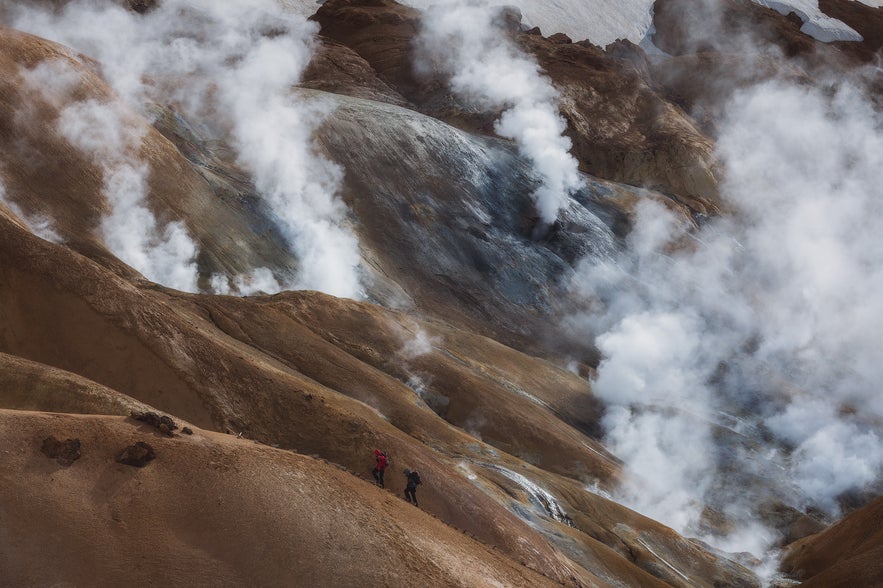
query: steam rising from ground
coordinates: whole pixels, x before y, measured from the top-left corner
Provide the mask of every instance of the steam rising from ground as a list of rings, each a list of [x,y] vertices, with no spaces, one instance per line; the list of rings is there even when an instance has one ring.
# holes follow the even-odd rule
[[[603,356],[594,390],[609,405],[604,421],[611,450],[625,461],[632,474],[621,495],[630,505],[687,533],[708,535],[701,508],[708,503],[749,525],[757,498],[774,497],[799,507],[815,506],[836,515],[841,494],[866,489],[880,478],[883,456],[881,441],[883,363],[879,359],[883,312],[883,189],[878,177],[883,165],[883,120],[859,89],[845,83],[822,89],[771,82],[738,93],[728,106],[718,147],[727,171],[723,192],[737,213],[711,221],[693,233],[663,207],[649,200],[640,205],[626,253],[613,263],[596,262],[581,267],[573,286],[595,306],[577,320],[600,335],[596,341]],[[773,481],[766,493],[757,477]],[[773,450],[761,438],[773,436]],[[757,554],[763,545],[747,546]]]
[[[483,108],[504,110],[494,126],[497,134],[515,141],[521,154],[530,160],[541,180],[541,185],[533,195],[540,218],[547,225],[555,221],[558,213],[567,203],[569,194],[581,187],[577,161],[570,155],[571,141],[563,134],[567,126],[557,107],[558,94],[548,78],[541,75],[538,65],[508,40],[502,27],[500,8],[472,5],[456,0],[452,0],[426,9],[423,15],[421,32],[417,40],[418,52],[425,67],[437,68],[450,76],[450,86],[457,95]]]
[[[61,243],[62,240],[53,227],[52,223],[49,219],[42,216],[29,215],[10,198],[1,177],[0,178],[0,204],[4,205],[23,222],[24,222],[33,233],[45,240],[56,243]]]
[[[59,130],[66,139],[88,156],[103,170],[103,192],[110,205],[111,212],[102,218],[100,228],[104,242],[117,257],[136,268],[148,279],[180,290],[192,292],[197,291],[196,246],[190,237],[184,224],[178,221],[168,223],[162,231],[158,228],[156,217],[146,206],[147,184],[150,169],[138,156],[143,137],[136,126],[126,122],[126,114],[119,103],[102,103],[92,100],[71,104],[61,112],[58,123]]]
[[[228,134],[238,153],[238,162],[252,173],[258,193],[265,199],[300,263],[298,275],[267,278],[268,269],[259,267],[248,276],[213,277],[211,283],[222,291],[246,288],[255,283],[272,288],[280,279],[285,287],[317,289],[339,296],[357,297],[360,291],[357,269],[360,263],[357,240],[346,224],[346,208],[336,195],[343,172],[316,152],[311,135],[328,109],[325,105],[302,101],[290,92],[310,60],[317,26],[282,10],[274,0],[249,0],[241,2],[216,2],[209,0],[168,0],[141,16],[109,2],[69,2],[59,12],[15,6],[12,26],[68,45],[98,60],[104,76],[126,102],[147,112],[147,103],[174,104],[191,120],[210,114]],[[146,168],[135,160],[130,144],[124,161],[103,149],[93,149],[72,140],[105,166],[107,187],[129,191],[129,207],[143,200]],[[113,127],[123,121],[106,114],[93,117],[110,135],[123,133]],[[182,232],[174,226],[163,235],[179,254],[183,248]],[[123,218],[108,217],[106,235],[114,232],[113,224],[123,232]],[[150,221],[142,214],[137,222]]]
[[[66,60],[42,61],[32,70],[21,71],[24,84],[60,110],[55,125],[58,133],[90,160],[102,173],[102,192],[111,211],[102,218],[100,226],[101,237],[110,251],[151,280],[184,291],[197,292],[196,247],[182,222],[174,221],[160,229],[156,218],[146,205],[150,167],[140,159],[140,153],[144,130],[137,122],[135,115],[114,97],[102,102],[96,99],[77,101],[74,96],[83,79]]]

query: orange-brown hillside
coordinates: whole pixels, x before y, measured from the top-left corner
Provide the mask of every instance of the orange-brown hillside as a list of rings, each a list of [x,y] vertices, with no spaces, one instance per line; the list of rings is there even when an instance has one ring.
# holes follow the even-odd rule
[[[557,584],[426,513],[326,462],[198,428],[190,435],[164,436],[145,424],[121,417],[70,415],[0,410],[0,478],[5,492],[0,505],[4,529],[0,559],[4,586],[82,585],[105,586],[158,584],[293,586],[411,585],[444,586],[552,586]],[[64,466],[40,451],[44,438],[80,441],[80,458]],[[145,441],[157,456],[141,468],[117,462],[125,447]]]
[[[849,514],[836,524],[821,532],[796,542],[788,547],[782,567],[792,575],[803,581],[802,585],[809,587],[844,588],[854,586],[873,586],[883,584],[883,499],[877,499],[866,506]]]

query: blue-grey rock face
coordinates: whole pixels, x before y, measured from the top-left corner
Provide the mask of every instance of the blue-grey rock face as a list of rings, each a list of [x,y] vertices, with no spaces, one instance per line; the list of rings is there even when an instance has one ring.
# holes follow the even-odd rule
[[[608,257],[617,247],[612,227],[623,215],[614,205],[615,192],[629,189],[585,178],[585,188],[573,197],[552,227],[540,227],[530,194],[540,185],[527,161],[519,156],[509,143],[466,133],[437,120],[406,109],[370,101],[335,96],[336,109],[319,131],[318,140],[331,159],[345,168],[345,198],[354,216],[362,246],[378,259],[381,272],[400,284],[419,305],[435,312],[439,303],[455,314],[467,314],[515,332],[524,333],[531,320],[552,315],[556,307],[556,286],[577,260],[587,256]]]
[[[459,323],[478,323],[487,331],[512,342],[533,334],[557,313],[559,284],[580,258],[610,256],[618,246],[614,230],[626,217],[616,202],[619,196],[636,194],[634,189],[584,176],[585,187],[573,196],[553,226],[541,226],[530,195],[540,185],[529,163],[507,142],[464,132],[438,120],[395,105],[307,90],[298,90],[299,100],[328,101],[333,107],[314,139],[325,156],[343,169],[342,196],[349,209],[349,219],[359,239],[363,262],[362,278],[368,298],[386,306],[412,308]],[[192,125],[181,117],[170,113],[157,118],[159,129],[174,142],[213,187],[219,198],[237,202],[245,225],[255,228],[253,237],[236,242],[256,267],[268,267],[278,276],[292,275],[298,270],[271,208],[265,205],[218,129]],[[225,259],[212,251],[216,243],[203,241],[207,259]],[[222,266],[208,271],[225,271]]]

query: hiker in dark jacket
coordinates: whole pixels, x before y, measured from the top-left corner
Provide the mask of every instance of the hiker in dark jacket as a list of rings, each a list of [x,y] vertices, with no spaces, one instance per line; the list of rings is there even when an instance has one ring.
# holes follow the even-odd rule
[[[372,474],[377,484],[382,488],[384,488],[384,472],[388,464],[388,458],[385,452],[375,448],[374,454],[375,456],[375,468],[372,470]]]
[[[416,487],[421,484],[421,480],[417,471],[411,471],[405,468],[404,473],[406,477],[406,487],[404,492],[406,500],[416,506],[419,506],[416,496]]]

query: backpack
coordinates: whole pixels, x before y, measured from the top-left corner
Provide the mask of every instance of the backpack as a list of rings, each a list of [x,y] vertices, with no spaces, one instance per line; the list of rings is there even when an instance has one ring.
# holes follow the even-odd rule
[[[409,483],[414,485],[415,486],[421,484],[421,480],[419,475],[417,471],[413,471],[408,474],[408,479]]]

